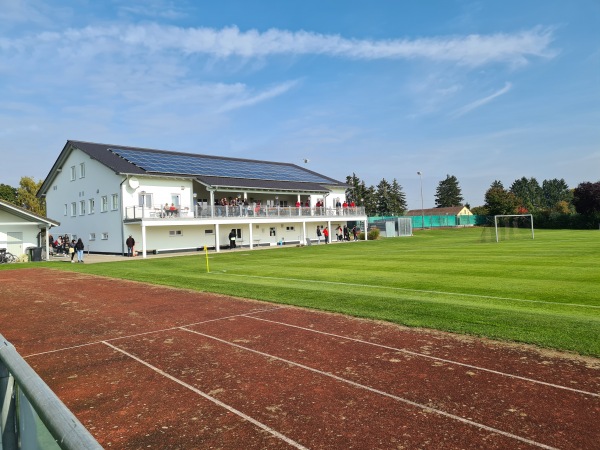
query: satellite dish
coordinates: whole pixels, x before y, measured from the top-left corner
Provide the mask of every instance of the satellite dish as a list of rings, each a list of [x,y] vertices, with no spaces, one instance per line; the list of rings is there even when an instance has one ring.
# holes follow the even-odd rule
[[[131,188],[135,190],[136,189],[139,187],[139,181],[137,178],[133,177],[131,178],[129,178],[128,183],[130,187]]]

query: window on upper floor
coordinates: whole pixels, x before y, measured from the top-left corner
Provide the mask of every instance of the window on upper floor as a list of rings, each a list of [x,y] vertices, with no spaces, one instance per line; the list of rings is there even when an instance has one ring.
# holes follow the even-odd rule
[[[64,204],[64,216],[67,216],[68,214],[68,204]]]
[[[101,212],[107,212],[108,210],[108,197],[106,196],[102,196],[101,199]]]
[[[111,199],[111,210],[118,210],[119,208],[119,198],[118,194],[112,194]]]
[[[88,200],[88,206],[89,214],[94,214],[95,210],[95,199],[92,198]]]
[[[76,202],[72,202],[71,205],[71,216],[74,217],[76,216],[77,212],[77,207]]]
[[[71,166],[71,181],[74,181],[76,178],[76,166]]]
[[[85,215],[86,211],[86,204],[85,200],[81,200],[80,203],[80,209],[79,214],[81,215]]]
[[[95,233],[90,233],[89,236],[89,241],[95,241],[96,238]]]
[[[151,193],[147,193],[143,192],[145,193],[140,193],[138,196],[138,206],[143,207],[141,206],[148,207],[153,207],[153,194]]]
[[[80,178],[85,178],[85,163],[81,163],[80,166]]]

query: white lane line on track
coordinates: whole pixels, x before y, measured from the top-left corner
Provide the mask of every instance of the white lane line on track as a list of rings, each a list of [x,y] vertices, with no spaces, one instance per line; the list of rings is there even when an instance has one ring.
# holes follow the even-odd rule
[[[60,348],[43,352],[35,353],[24,356],[21,356],[25,359],[32,357],[55,353],[65,351],[71,350],[93,345],[119,340],[137,337],[145,335],[163,332],[172,330],[176,330],[184,326],[190,326],[199,325],[216,321],[227,320],[232,318],[243,317],[250,313],[254,314],[262,312],[270,312],[283,308],[281,307],[269,307],[271,308],[266,308],[255,311],[228,316],[192,323],[174,326],[168,328],[160,329],[139,333],[90,342],[78,345]]]
[[[373,289],[378,289],[429,294],[454,296],[458,297],[477,298],[492,300],[496,300],[520,302],[546,304],[562,307],[575,307],[600,309],[600,306],[579,304],[563,303],[505,297],[490,296],[478,294],[474,294],[451,292],[394,287],[342,282],[338,282],[322,280],[301,279],[263,276],[238,274],[227,272],[228,276],[284,281],[291,281],[303,283],[310,283],[323,284],[338,285],[356,287],[363,287]]]
[[[376,389],[341,377],[334,374],[317,369],[273,355],[246,347],[209,335],[182,327],[180,329],[184,331],[202,336],[206,338],[215,340],[224,344],[260,355],[264,357],[280,361],[290,365],[298,367],[355,387],[401,402],[428,412],[437,414],[460,422],[481,429],[510,438],[538,447],[549,450],[559,450],[556,448],[498,429],[443,411]]]
[[[420,357],[473,369],[512,378],[556,388],[596,397],[600,397],[600,394],[592,392],[586,391],[529,378],[469,364],[420,353],[405,349],[388,346],[345,336],[304,327],[254,316],[251,314],[256,314],[259,312],[244,314],[241,316],[257,320],[268,322],[302,330],[324,335],[342,339],[368,345],[404,353],[413,356]]]
[[[141,359],[105,341],[102,341],[103,344],[123,354],[163,376],[180,385],[190,390],[208,400],[234,414],[251,423],[281,440],[298,449],[309,450],[297,442],[280,433],[272,428],[258,421],[238,410],[228,405],[181,380],[171,375]]]

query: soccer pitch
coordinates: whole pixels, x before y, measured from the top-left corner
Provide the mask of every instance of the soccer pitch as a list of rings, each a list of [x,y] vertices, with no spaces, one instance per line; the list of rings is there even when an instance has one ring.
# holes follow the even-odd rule
[[[209,255],[209,274],[204,254],[167,258],[126,260],[121,262],[60,268],[96,274],[312,308],[391,322],[414,327],[422,327],[526,343],[600,357],[600,231],[536,230],[534,240],[529,232],[512,231],[496,244],[493,228],[462,228],[438,230],[416,230],[413,237],[381,239],[377,241],[324,244],[304,247],[284,246],[261,251],[227,250]]]

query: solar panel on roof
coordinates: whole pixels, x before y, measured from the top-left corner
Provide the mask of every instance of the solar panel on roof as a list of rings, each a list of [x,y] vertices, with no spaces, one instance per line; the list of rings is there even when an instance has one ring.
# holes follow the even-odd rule
[[[229,159],[222,159],[198,155],[186,155],[167,153],[160,153],[141,150],[112,149],[110,151],[148,172],[154,172],[174,174],[197,175],[236,178],[306,182],[331,183],[331,180],[304,170],[297,166],[265,162]]]

